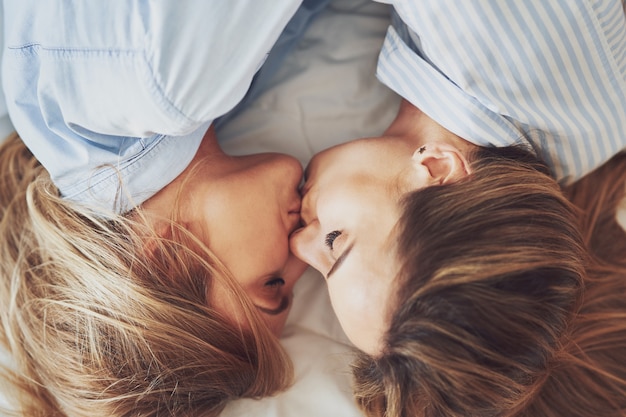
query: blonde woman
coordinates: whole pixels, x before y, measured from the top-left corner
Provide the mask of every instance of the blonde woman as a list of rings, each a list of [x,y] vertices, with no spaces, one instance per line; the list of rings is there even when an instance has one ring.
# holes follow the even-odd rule
[[[288,236],[299,224],[301,165],[295,158],[274,153],[232,157],[221,150],[214,131],[215,120],[239,103],[252,84],[258,87],[270,75],[256,70],[265,62],[274,66],[326,1],[276,1],[236,2],[66,2],[4,1],[5,39],[3,78],[9,113],[17,131],[0,149],[0,260],[2,341],[17,365],[4,373],[12,382],[21,416],[217,415],[229,400],[244,397],[259,398],[288,387],[293,369],[278,340],[292,302],[292,288],[306,266],[289,252]],[[294,27],[279,37],[287,24]]]
[[[326,277],[333,306],[344,331],[361,352],[354,369],[356,399],[368,416],[500,416],[626,416],[626,263],[626,235],[615,219],[617,205],[623,197],[626,178],[626,114],[626,23],[622,1],[510,3],[487,0],[472,2],[389,1],[397,12],[379,59],[378,77],[404,98],[397,117],[382,136],[349,142],[317,154],[307,167],[301,215],[304,227],[291,235],[292,250]]]
[[[277,340],[291,302],[291,290],[303,268],[288,258],[285,226],[277,206],[266,207],[267,225],[274,228],[256,245],[268,257],[260,264],[257,258],[245,259],[245,250],[255,250],[254,242],[241,241],[227,233],[221,243],[240,246],[241,260],[230,270],[203,241],[179,225],[185,213],[169,222],[163,219],[158,234],[142,208],[120,217],[102,218],[72,202],[62,199],[44,168],[32,156],[17,135],[9,138],[0,151],[2,187],[1,214],[2,339],[18,366],[13,382],[22,390],[16,395],[24,415],[110,416],[115,415],[216,415],[229,399],[264,396],[288,387],[292,366]],[[251,170],[229,179],[245,182],[251,175],[265,177],[267,202],[275,203],[273,191],[291,190],[293,196],[299,173],[294,164],[276,164],[275,175],[268,159]],[[237,233],[240,222],[227,214],[213,219],[229,233]],[[232,199],[232,193],[211,193],[212,198]],[[238,261],[236,253],[225,252],[226,261]],[[275,239],[276,247],[265,247],[268,238]],[[198,174],[205,172],[201,163],[195,166]],[[288,173],[293,184],[283,183]],[[264,233],[261,227],[247,233]],[[249,185],[263,186],[258,179]],[[180,188],[182,194],[193,188]],[[200,227],[193,221],[189,228]]]

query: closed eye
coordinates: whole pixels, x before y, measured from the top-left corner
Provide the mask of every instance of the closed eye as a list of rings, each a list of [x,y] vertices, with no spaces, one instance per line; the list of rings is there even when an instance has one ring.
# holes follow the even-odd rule
[[[337,237],[339,237],[342,233],[341,231],[337,230],[336,230],[329,233],[325,236],[325,245],[331,250],[333,250],[333,244]]]
[[[290,303],[289,298],[287,297],[283,297],[280,304],[279,305],[276,309],[269,309],[256,305],[257,309],[262,312],[266,314],[274,316],[279,315],[283,312],[289,307]]]
[[[272,288],[276,287],[280,287],[284,285],[285,283],[284,279],[283,279],[279,277],[274,277],[265,283],[264,286]]]

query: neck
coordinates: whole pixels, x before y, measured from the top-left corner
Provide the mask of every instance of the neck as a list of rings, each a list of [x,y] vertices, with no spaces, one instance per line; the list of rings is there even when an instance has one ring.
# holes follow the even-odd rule
[[[401,137],[408,141],[412,141],[416,138],[422,136],[418,134],[423,124],[424,116],[420,109],[403,99],[400,104],[396,117],[384,133],[384,136],[390,136]],[[417,146],[422,145],[422,143],[411,143]]]
[[[418,108],[406,100],[402,99],[401,103],[396,117],[384,133],[385,136],[397,137],[408,143],[414,150],[425,145],[429,142],[443,142],[454,146],[463,151],[468,152],[477,146],[449,131],[429,117]]]
[[[188,176],[195,171],[203,168],[203,174],[210,169],[214,171],[221,165],[211,162],[225,161],[228,157],[221,148],[217,140],[215,130],[212,125],[206,132],[194,157],[184,170],[171,182],[142,204],[145,214],[150,218],[154,216],[153,220],[155,225],[160,222],[154,220],[161,218],[170,219],[172,216],[172,208],[177,206],[179,191],[184,184],[189,184],[188,180]],[[204,163],[202,162],[210,159],[211,163]]]
[[[208,129],[203,138],[197,153],[196,157],[201,156],[205,157],[210,156],[220,157],[225,156],[224,152],[221,148],[217,140],[215,129],[213,125]]]

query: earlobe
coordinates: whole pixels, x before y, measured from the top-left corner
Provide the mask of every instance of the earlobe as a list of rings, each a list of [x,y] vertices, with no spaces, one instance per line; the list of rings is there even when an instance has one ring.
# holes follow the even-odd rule
[[[469,163],[464,153],[459,149],[449,144],[435,143],[430,143],[419,147],[413,154],[413,160],[416,165],[426,170],[431,185],[440,185],[454,182],[470,174]]]
[[[164,222],[160,222],[152,225],[153,229],[147,230],[146,235],[142,237],[142,255],[147,258],[154,258],[162,247],[163,242],[172,240],[173,233],[171,224]]]

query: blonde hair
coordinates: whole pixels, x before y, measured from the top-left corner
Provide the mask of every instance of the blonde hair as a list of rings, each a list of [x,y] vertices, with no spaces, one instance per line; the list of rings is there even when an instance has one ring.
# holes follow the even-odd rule
[[[616,207],[623,195],[626,172],[626,158],[624,154],[568,191],[569,201],[545,167],[522,149],[513,148],[479,150],[472,163],[473,173],[463,182],[416,191],[407,197],[399,225],[398,255],[402,261],[392,319],[382,354],[376,357],[360,354],[354,366],[356,400],[368,416],[405,417],[434,417],[438,416],[523,417],[622,417],[626,415],[626,267],[626,236],[615,220]]]
[[[3,374],[11,383],[21,416],[217,416],[229,400],[244,397],[257,398],[273,394],[287,387],[292,380],[292,365],[278,341],[257,314],[250,300],[210,251],[186,231],[174,225],[171,240],[152,236],[153,251],[145,252],[144,239],[150,232],[139,216],[115,216],[105,219],[60,198],[46,171],[40,166],[15,133],[0,147],[0,296],[2,331],[0,338],[16,365],[16,369],[3,369]],[[240,302],[247,321],[246,326],[237,326],[209,305],[207,293],[215,280],[220,280]]]

